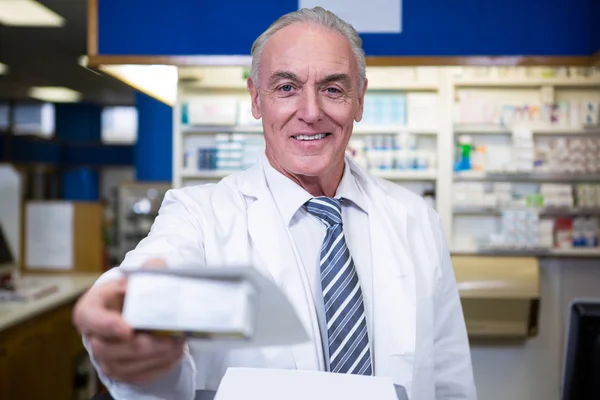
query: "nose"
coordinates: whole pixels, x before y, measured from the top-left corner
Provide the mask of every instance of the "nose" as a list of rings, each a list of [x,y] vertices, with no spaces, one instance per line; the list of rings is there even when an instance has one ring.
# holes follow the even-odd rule
[[[300,99],[300,103],[298,107],[297,114],[298,118],[308,124],[313,124],[319,121],[323,118],[323,112],[321,102],[319,97],[314,91],[310,90],[306,90],[301,93]]]

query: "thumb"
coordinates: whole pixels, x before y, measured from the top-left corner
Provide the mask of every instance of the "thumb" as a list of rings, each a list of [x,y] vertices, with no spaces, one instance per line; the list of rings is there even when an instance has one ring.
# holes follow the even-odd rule
[[[126,285],[126,279],[122,278],[92,287],[78,302],[73,313],[74,324],[82,334],[90,336],[97,336],[107,339],[125,339],[132,334],[132,330],[123,319],[121,315],[121,311]]]

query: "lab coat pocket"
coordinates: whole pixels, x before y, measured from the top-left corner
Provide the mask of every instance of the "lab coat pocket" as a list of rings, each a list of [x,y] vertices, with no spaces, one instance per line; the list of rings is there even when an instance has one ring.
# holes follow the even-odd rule
[[[409,399],[412,399],[411,394],[414,366],[414,353],[406,353],[404,354],[390,354],[390,371],[393,382],[396,385],[402,386],[406,391],[409,396]]]
[[[400,353],[391,354],[391,371],[394,384],[404,387],[410,400],[435,400],[435,378],[433,372],[433,354],[431,349],[420,349],[424,352],[421,354],[410,353],[398,354]]]

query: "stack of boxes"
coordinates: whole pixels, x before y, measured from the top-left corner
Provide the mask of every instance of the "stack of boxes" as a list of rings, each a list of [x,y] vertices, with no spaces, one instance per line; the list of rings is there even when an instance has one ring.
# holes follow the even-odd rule
[[[523,128],[516,128],[513,132],[512,162],[509,166],[517,172],[522,172],[529,173],[533,171],[535,156],[533,134],[531,129]]]
[[[434,170],[436,165],[436,156],[434,151],[422,150],[417,148],[417,143],[414,135],[407,133],[401,133],[397,135],[369,135],[359,138],[353,138],[348,145],[347,153],[351,156],[363,167],[373,171],[384,170],[384,171],[399,170]]]
[[[536,147],[536,156],[535,165],[537,171],[546,173],[589,174],[595,174],[600,172],[600,139],[596,138],[559,138],[552,140],[539,142]]]
[[[543,198],[543,206],[548,209],[557,208],[574,208],[574,200],[572,190],[572,186],[569,184],[550,184],[544,183],[540,185],[540,193]]]
[[[518,249],[520,248],[531,249],[540,247],[540,233],[539,224],[540,220],[537,212],[533,210],[508,209],[503,211],[502,216],[502,230],[501,235],[503,243],[505,247]]]

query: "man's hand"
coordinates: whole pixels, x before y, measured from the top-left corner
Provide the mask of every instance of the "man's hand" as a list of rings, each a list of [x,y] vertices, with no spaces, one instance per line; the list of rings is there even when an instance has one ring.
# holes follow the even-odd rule
[[[148,334],[136,333],[127,324],[123,319],[121,314],[126,286],[126,278],[94,286],[87,293],[82,296],[76,305],[73,314],[73,321],[80,333],[86,337],[91,347],[92,352],[102,371],[107,377],[131,384],[142,384],[153,380],[167,373],[179,363],[183,354],[185,340],[177,338],[159,337]],[[164,261],[155,259],[148,262],[144,267],[155,268],[166,267]]]

